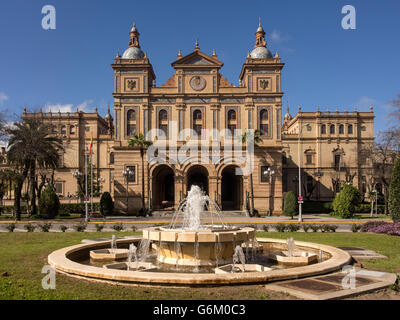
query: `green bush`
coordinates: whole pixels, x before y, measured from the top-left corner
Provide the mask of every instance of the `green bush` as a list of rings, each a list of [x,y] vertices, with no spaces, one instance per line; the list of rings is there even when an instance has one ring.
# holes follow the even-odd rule
[[[293,218],[293,216],[297,214],[298,209],[297,208],[297,202],[295,194],[293,191],[288,191],[290,192],[287,192],[284,198],[284,204],[283,208],[284,214],[285,216],[289,216]]]
[[[352,218],[356,210],[356,207],[360,204],[361,200],[361,196],[357,188],[352,185],[348,184],[343,184],[339,193],[337,193],[333,202],[333,206],[334,214],[343,218]]]
[[[27,231],[28,232],[34,232],[34,231],[36,228],[36,226],[30,223],[26,224],[24,227]]]
[[[68,227],[64,225],[60,225],[60,227],[59,227],[62,232],[65,232],[68,228]]]
[[[303,224],[302,227],[303,231],[307,233],[308,231],[311,227],[311,226],[307,224]]]
[[[114,210],[114,204],[111,196],[109,192],[104,192],[101,197],[100,202],[100,213],[104,216],[108,216],[113,214]]]
[[[332,210],[332,202],[328,202],[310,201],[305,201],[303,205],[303,213],[330,213]]]
[[[297,232],[300,228],[301,227],[297,224],[288,224],[286,228],[287,231],[290,232]]]
[[[82,223],[78,224],[73,227],[77,232],[84,232],[87,226],[86,224]]]
[[[266,232],[268,232],[269,229],[269,225],[263,225],[263,230]]]
[[[313,232],[318,232],[318,231],[320,228],[320,226],[315,224],[312,224],[310,227]]]
[[[351,231],[355,233],[359,231],[361,229],[362,225],[358,224],[352,224],[351,229]]]
[[[285,232],[286,228],[287,228],[286,225],[287,224],[279,223],[274,226],[274,227],[277,232]]]
[[[393,221],[396,222],[400,221],[400,157],[398,157],[396,161],[393,169],[392,174],[389,190],[389,194],[388,209]]]
[[[57,216],[60,208],[60,204],[58,196],[50,185],[48,185],[42,193],[40,198],[39,199],[39,212],[40,216],[47,219],[51,219]]]
[[[83,203],[62,203],[60,207],[60,211],[63,212],[64,215],[77,214],[81,214],[81,215],[85,214],[85,204]],[[100,211],[100,203],[93,203],[93,207],[95,211]],[[88,204],[89,208],[90,211],[90,204]]]
[[[7,225],[6,229],[10,232],[14,232],[14,231],[16,227],[14,223],[10,223],[12,224]]]
[[[105,225],[96,224],[95,227],[97,232],[101,232],[103,230],[104,226]]]
[[[51,227],[51,223],[46,223],[48,222],[41,224],[38,225],[42,232],[49,232],[49,231]]]
[[[122,224],[123,223],[119,223],[114,225],[113,226],[112,228],[118,232],[122,231],[124,228]]]
[[[336,232],[336,231],[338,227],[339,226],[334,225],[330,225],[329,227],[329,231],[332,232]]]
[[[135,232],[137,229],[137,227],[133,225],[134,226],[131,226],[132,231]]]

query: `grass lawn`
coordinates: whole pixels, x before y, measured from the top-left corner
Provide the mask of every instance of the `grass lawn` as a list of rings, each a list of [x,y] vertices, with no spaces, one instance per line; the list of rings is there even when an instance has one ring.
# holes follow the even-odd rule
[[[47,255],[57,249],[79,243],[83,238],[109,237],[113,234],[120,236],[135,234],[131,232],[110,233],[106,232],[96,233],[80,233],[76,232],[64,233],[0,233],[0,299],[125,299],[179,299],[238,299],[238,289],[241,299],[287,299],[291,297],[285,294],[268,291],[261,285],[232,286],[220,287],[190,288],[142,287],[128,287],[92,282],[85,280],[80,280],[57,274],[55,290],[44,290],[40,284],[44,276],[41,272],[43,266],[47,264]],[[358,246],[374,250],[389,257],[389,259],[372,260],[365,262],[366,266],[379,270],[400,272],[400,237],[370,234],[310,233],[258,233],[259,237],[285,238],[293,236],[297,240],[312,241],[337,246]],[[6,271],[9,276],[2,276]]]

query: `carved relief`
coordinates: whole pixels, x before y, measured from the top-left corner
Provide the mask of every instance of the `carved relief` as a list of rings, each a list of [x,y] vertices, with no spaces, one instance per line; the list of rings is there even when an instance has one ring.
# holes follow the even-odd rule
[[[190,79],[190,86],[191,86],[193,90],[200,91],[204,89],[206,85],[206,81],[203,77],[199,76],[195,76]]]
[[[257,80],[257,84],[258,90],[265,91],[270,91],[272,89],[271,86],[271,78],[258,78]]]
[[[139,91],[139,82],[138,78],[126,78],[125,81],[125,91]]]

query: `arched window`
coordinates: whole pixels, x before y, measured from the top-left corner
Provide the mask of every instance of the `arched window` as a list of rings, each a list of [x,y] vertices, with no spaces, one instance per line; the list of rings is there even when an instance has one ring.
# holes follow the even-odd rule
[[[229,110],[228,115],[228,121],[236,120],[236,112],[233,110]]]
[[[136,119],[136,114],[134,110],[129,110],[127,114],[127,120],[130,121],[135,121]]]
[[[67,126],[63,125],[61,127],[61,135],[66,135],[67,132],[66,127]]]
[[[168,112],[165,110],[163,109],[159,111],[159,116],[158,114],[159,122],[159,128],[157,128],[163,132],[164,132],[165,137],[169,136],[168,135]]]
[[[198,109],[197,109],[193,111],[192,118],[192,128],[198,137],[201,137],[201,133],[203,125],[202,118],[202,111]]]
[[[237,129],[237,115],[235,110],[232,109],[228,111],[227,116],[227,128],[232,136],[235,134],[235,130]]]
[[[260,125],[259,130],[261,135],[269,135],[269,122],[268,124],[269,119],[268,110],[264,110],[266,109],[260,111],[260,116],[259,114],[260,120]]]
[[[135,110],[132,109],[127,112],[127,136],[131,136],[135,134],[136,134],[137,123],[136,120],[136,114]]]
[[[330,134],[335,134],[335,125],[333,124],[331,125],[330,126]]]
[[[339,134],[344,134],[344,126],[345,125],[341,124],[339,126]]]
[[[353,134],[353,126],[354,125],[350,124],[348,126],[348,134]]]
[[[75,130],[75,126],[73,125],[71,126],[70,127],[70,135],[74,135],[76,131]]]
[[[321,126],[321,134],[326,134],[326,126],[327,125],[323,124]]]

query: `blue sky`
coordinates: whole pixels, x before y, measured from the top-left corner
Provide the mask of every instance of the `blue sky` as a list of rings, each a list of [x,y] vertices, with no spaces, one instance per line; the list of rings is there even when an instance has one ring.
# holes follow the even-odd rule
[[[261,17],[270,50],[274,53],[278,51],[285,65],[283,72],[284,107],[288,99],[293,115],[301,104],[304,111],[314,111],[318,105],[321,110],[367,110],[370,103],[376,107],[376,132],[390,125],[387,115],[389,111],[388,102],[394,99],[400,91],[399,83],[400,65],[399,61],[400,1],[338,0],[323,1],[319,0],[241,1],[156,1],[56,0],[36,1],[2,0],[0,6],[0,108],[7,111],[9,117],[22,112],[24,106],[34,109],[58,106],[64,108],[91,110],[97,105],[101,113],[105,113],[108,103],[112,104],[113,72],[110,66],[118,50],[121,54],[128,47],[130,25],[135,21],[141,34],[141,48],[147,52],[156,74],[158,86],[163,83],[174,73],[170,63],[175,61],[179,48],[185,56],[193,51],[195,39],[199,39],[200,49],[210,55],[214,47],[223,65],[222,74],[237,86],[240,70],[248,51],[253,49],[259,16]],[[356,8],[357,30],[342,30],[341,25],[341,8],[349,3]],[[45,31],[41,28],[42,7],[48,3],[56,7],[56,30]]]

